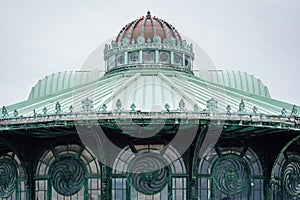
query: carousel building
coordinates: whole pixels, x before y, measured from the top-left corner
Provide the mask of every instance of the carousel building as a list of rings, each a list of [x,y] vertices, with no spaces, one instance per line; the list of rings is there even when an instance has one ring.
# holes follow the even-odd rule
[[[40,80],[32,88],[26,101],[7,106],[3,106],[0,121],[0,199],[11,200],[132,200],[207,200],[242,200],[275,200],[300,199],[300,124],[297,106],[272,99],[267,87],[256,77],[247,73],[236,71],[214,70],[203,71],[197,70],[194,61],[197,55],[194,51],[193,44],[186,41],[171,24],[149,13],[145,16],[141,17],[125,25],[114,40],[103,48],[105,70],[62,72],[51,74]]]

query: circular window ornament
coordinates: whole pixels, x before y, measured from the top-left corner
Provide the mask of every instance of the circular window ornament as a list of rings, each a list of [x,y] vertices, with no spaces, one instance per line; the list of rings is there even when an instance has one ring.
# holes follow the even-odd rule
[[[67,196],[70,196],[76,193],[82,188],[85,175],[85,171],[83,166],[80,161],[72,157],[64,157],[56,160],[50,167],[51,182],[54,188],[59,194]]]
[[[177,64],[182,65],[182,61],[183,57],[181,54],[175,53],[174,56],[174,63]]]
[[[161,53],[160,51],[159,58],[160,58],[160,62],[165,63],[170,63],[170,57],[169,52],[162,51]]]
[[[129,174],[131,180],[130,183],[137,191],[147,195],[150,195],[155,194],[163,190],[167,183],[168,173],[168,169],[165,164],[163,159],[158,155],[154,153],[146,153],[139,155],[136,157],[131,161],[129,169],[130,169]]]
[[[155,56],[154,55],[155,51],[143,51],[143,62],[146,63],[154,63],[154,60]]]
[[[129,55],[129,59],[130,63],[137,63],[139,60],[139,53],[137,52],[130,52]]]
[[[237,194],[243,191],[249,184],[249,170],[246,164],[245,163],[239,156],[235,155],[228,155],[221,158],[216,162],[214,167],[213,170],[213,180],[217,188],[221,191],[226,194],[232,195]]]
[[[15,164],[11,161],[2,159],[1,161],[0,159],[0,197],[3,198],[9,197],[14,192],[15,188],[15,184],[17,172]]]
[[[286,191],[290,196],[295,197],[299,197],[300,195],[300,161],[295,159],[288,162],[285,166],[283,172],[283,176],[284,186]]]
[[[124,56],[125,55],[122,54],[118,55],[117,62],[117,64],[118,66],[124,64]]]

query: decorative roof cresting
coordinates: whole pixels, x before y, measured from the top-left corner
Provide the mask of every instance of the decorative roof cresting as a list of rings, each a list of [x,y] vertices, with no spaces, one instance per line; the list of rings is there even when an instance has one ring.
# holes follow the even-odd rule
[[[110,44],[106,44],[104,50],[104,58],[106,62],[106,72],[112,73],[110,72],[121,71],[136,68],[149,68],[174,70],[192,73],[192,63],[194,59],[193,45],[184,40],[176,29],[171,24],[160,18],[151,15],[149,10],[146,15],[134,20],[123,27],[114,41],[113,39]]]

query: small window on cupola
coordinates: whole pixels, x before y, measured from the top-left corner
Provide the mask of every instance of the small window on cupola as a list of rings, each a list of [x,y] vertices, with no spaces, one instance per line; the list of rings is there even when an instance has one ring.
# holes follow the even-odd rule
[[[107,65],[108,66],[108,70],[114,67],[115,67],[115,55],[114,55],[110,57],[109,57]]]
[[[189,56],[185,56],[185,67],[186,67],[190,68],[191,66],[191,58]]]
[[[161,51],[159,55],[159,59],[160,63],[170,63],[170,53],[166,51]]]
[[[155,51],[143,51],[143,63],[154,63],[155,57]]]
[[[135,51],[133,52],[131,52],[128,54],[129,58],[129,63],[138,63],[139,61],[139,52]]]
[[[124,56],[125,55],[121,54],[117,56],[117,66],[123,65],[124,63]]]
[[[178,65],[182,65],[182,62],[183,58],[182,54],[176,53],[174,55],[174,64]]]

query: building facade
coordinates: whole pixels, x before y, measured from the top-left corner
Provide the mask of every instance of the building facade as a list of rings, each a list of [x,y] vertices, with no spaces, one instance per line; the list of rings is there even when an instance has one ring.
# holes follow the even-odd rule
[[[40,80],[32,88],[26,101],[3,107],[0,123],[0,199],[11,200],[27,199],[96,200],[102,199],[123,200],[135,199],[156,200],[195,200],[210,199],[215,200],[268,199],[273,200],[300,199],[300,124],[297,106],[272,99],[267,87],[257,78],[244,72],[217,70],[203,71],[195,70],[193,63],[196,55],[193,49],[193,44],[187,42],[171,24],[149,13],[145,16],[141,17],[123,27],[116,38],[104,47],[105,71],[85,71],[63,72],[52,74]]]

